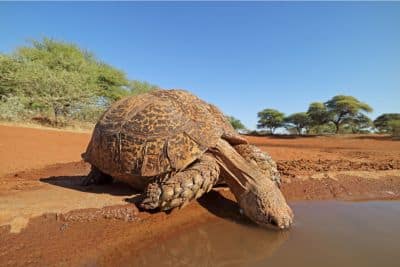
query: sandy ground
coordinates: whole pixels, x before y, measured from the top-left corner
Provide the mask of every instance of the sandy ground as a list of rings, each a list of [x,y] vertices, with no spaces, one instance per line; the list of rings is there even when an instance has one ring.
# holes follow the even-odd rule
[[[23,170],[44,167],[50,164],[72,162],[80,160],[80,154],[84,149],[90,138],[90,134],[86,133],[81,133],[65,132],[57,130],[43,130],[30,128],[3,126],[0,125],[0,177],[6,174]]]
[[[126,185],[117,182],[112,185],[81,187],[80,183],[89,170],[89,166],[80,160],[80,155],[85,149],[91,134],[35,129],[5,126],[0,127],[0,266],[87,265],[110,265],[119,257],[127,253],[134,253],[158,240],[169,237],[178,231],[188,229],[205,220],[230,220],[247,221],[238,213],[238,208],[231,193],[225,190],[213,191],[182,209],[167,213],[150,213],[138,210],[134,204],[137,194]],[[400,199],[400,141],[392,141],[388,136],[354,136],[326,137],[273,138],[269,137],[248,137],[250,141],[269,153],[277,162],[282,175],[283,183],[282,190],[289,201],[315,199],[337,199],[352,200],[375,199]]]

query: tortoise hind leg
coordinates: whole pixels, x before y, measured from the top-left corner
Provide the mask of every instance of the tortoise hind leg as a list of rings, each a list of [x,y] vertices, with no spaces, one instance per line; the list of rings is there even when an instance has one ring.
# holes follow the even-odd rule
[[[276,164],[268,154],[262,151],[257,147],[253,145],[246,144],[234,145],[235,150],[245,159],[251,164],[258,167],[262,172],[264,174],[271,180],[280,188],[281,182],[280,175]]]
[[[206,153],[200,159],[190,166],[179,172],[171,175],[167,174],[166,176],[157,179],[153,182],[149,184],[145,190],[142,203],[139,205],[145,209],[154,209],[159,207],[162,210],[167,210],[179,207],[183,207],[191,200],[199,198],[205,193],[209,192],[219,179],[220,168],[214,157]]]
[[[92,165],[91,167],[91,171],[89,173],[85,178],[82,183],[83,186],[87,186],[95,184],[97,185],[102,184],[112,183],[113,179],[111,176],[104,173],[99,170],[99,169]]]

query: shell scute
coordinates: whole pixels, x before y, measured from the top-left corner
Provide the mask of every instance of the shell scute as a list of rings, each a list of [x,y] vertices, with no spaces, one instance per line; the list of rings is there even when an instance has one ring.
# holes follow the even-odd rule
[[[202,146],[197,143],[185,133],[180,133],[175,136],[171,137],[168,141],[167,148],[167,156],[169,160],[172,167],[177,170],[180,170],[186,167],[192,162],[203,154],[208,147]]]
[[[166,140],[163,138],[158,138],[160,139],[147,140],[144,148],[144,152],[143,163],[140,172],[141,176],[155,176],[161,173],[167,172],[171,170],[170,163],[168,159],[165,155],[166,145]]]
[[[143,162],[144,148],[143,144],[146,140],[143,138],[137,137],[135,138],[129,135],[121,133],[120,137],[121,141],[121,151],[119,159],[120,168],[117,170],[122,173],[137,175],[141,175],[140,171],[138,171],[142,168]]]

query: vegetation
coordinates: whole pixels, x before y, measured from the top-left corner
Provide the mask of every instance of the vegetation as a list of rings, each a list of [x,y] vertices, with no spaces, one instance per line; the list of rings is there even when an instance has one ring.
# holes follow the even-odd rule
[[[10,54],[0,54],[0,120],[15,121],[27,121],[32,120],[56,126],[61,126],[78,122],[92,123],[97,121],[99,117],[110,104],[123,97],[160,89],[159,87],[145,81],[129,80],[124,72],[97,59],[95,55],[73,44],[45,38],[41,40],[34,40],[28,45],[20,47]],[[277,110],[268,108],[257,113],[258,121],[257,128],[262,129],[268,133],[274,134],[278,128],[284,127],[291,133],[306,134],[361,133],[370,132],[375,128],[380,132],[400,136],[400,113],[388,113],[380,115],[373,122],[365,113],[373,111],[369,105],[352,96],[338,95],[325,102],[312,102],[306,112],[298,112],[285,117],[284,113]],[[228,115],[228,119],[236,130],[246,130],[245,125],[238,119]]]
[[[393,128],[393,122],[396,121],[400,121],[400,113],[385,113],[376,118],[373,122],[374,125],[380,132],[385,133],[392,133],[394,129]]]
[[[392,120],[389,122],[389,126],[391,129],[392,136],[396,138],[400,138],[400,120]]]
[[[104,110],[113,102],[127,95],[133,95],[151,90],[158,89],[158,87],[145,82],[135,81],[129,81],[126,77],[125,73],[99,60],[91,53],[80,48],[75,45],[46,38],[32,41],[30,45],[19,48],[10,55],[0,54],[0,119],[14,121],[36,118],[40,117],[54,125],[63,125],[72,120],[76,120],[94,122]]]
[[[242,122],[238,119],[232,116],[227,116],[227,118],[230,123],[235,130],[245,130],[246,128]]]
[[[372,108],[367,104],[359,101],[359,100],[352,96],[337,95],[335,96],[324,104],[328,113],[328,119],[335,125],[336,129],[336,133],[339,133],[340,126],[346,122],[354,124],[357,118],[365,118],[365,116],[361,113],[362,111],[367,112],[372,112]]]
[[[344,119],[343,122],[343,132],[356,134],[357,133],[368,133],[373,126],[373,123],[371,119],[365,115],[361,113],[360,113],[356,115],[356,116]]]
[[[331,116],[323,102],[314,102],[312,103],[311,103],[308,109],[307,114],[309,116],[310,120],[310,124],[313,126],[323,125],[330,122],[331,118]]]
[[[400,123],[400,113],[383,114],[373,121],[364,112],[371,112],[372,108],[366,103],[360,101],[352,96],[338,95],[325,102],[311,102],[307,112],[298,112],[285,117],[283,112],[273,109],[264,109],[257,114],[259,119],[257,127],[262,129],[267,128],[272,135],[278,127],[285,127],[289,133],[298,134],[322,134],[355,133],[369,133],[375,130],[375,126],[381,133],[393,133],[398,130]]]
[[[266,128],[267,129],[268,129],[271,134],[274,134],[276,129],[283,126],[284,124],[284,113],[274,109],[265,109],[259,112],[258,111],[258,116],[259,120],[258,121],[257,128],[262,129]]]
[[[323,123],[325,124],[315,125],[311,126],[308,132],[310,134],[318,134],[316,135],[323,134],[334,134],[336,130],[336,128],[333,123]]]
[[[305,129],[306,133],[311,124],[311,120],[307,113],[305,112],[298,112],[300,113],[295,113],[290,115],[283,119],[286,124],[285,128],[290,129],[295,129],[298,135],[301,135]]]
[[[314,134],[323,134],[334,133],[335,131],[335,127],[330,123],[331,119],[331,115],[328,111],[324,103],[320,102],[314,102],[309,105],[308,111],[307,109],[307,114],[310,120],[309,122],[310,124],[309,131],[307,132]]]
[[[392,134],[393,137],[399,138],[400,136],[400,113],[387,113],[381,115],[375,119],[373,123],[378,130],[383,133],[388,133]]]

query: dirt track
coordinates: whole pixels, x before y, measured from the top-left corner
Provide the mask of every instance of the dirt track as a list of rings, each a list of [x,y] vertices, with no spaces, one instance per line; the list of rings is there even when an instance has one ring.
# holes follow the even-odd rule
[[[117,183],[110,186],[92,186],[84,189],[79,184],[90,168],[80,160],[80,155],[86,147],[90,134],[0,126],[0,265],[60,265],[97,264],[106,265],[124,253],[133,253],[153,242],[155,237],[164,239],[176,231],[188,228],[207,219],[220,220],[224,219],[245,220],[239,213],[232,196],[228,191],[215,191],[190,204],[183,209],[169,214],[140,212],[135,208],[135,193],[125,185]],[[283,190],[288,200],[321,199],[400,199],[400,141],[392,141],[389,137],[373,136],[348,136],[344,137],[273,138],[259,137],[249,137],[249,141],[259,146],[270,154],[277,162],[283,177]]]

